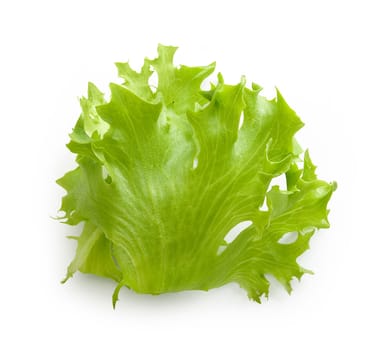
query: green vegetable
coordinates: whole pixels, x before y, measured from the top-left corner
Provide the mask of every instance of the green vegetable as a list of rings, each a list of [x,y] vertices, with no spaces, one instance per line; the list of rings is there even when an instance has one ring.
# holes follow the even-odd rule
[[[208,290],[232,282],[237,283],[247,291],[249,297],[259,302],[262,295],[268,295],[269,285],[266,275],[271,274],[290,292],[290,281],[295,277],[299,279],[306,272],[295,260],[307,249],[309,241],[316,229],[329,227],[327,204],[336,186],[317,179],[314,166],[307,151],[301,158],[301,150],[293,136],[304,125],[278,91],[275,99],[269,100],[260,95],[261,88],[257,85],[247,88],[243,77],[238,85],[226,85],[219,73],[217,85],[212,83],[209,91],[201,90],[200,85],[214,70],[215,64],[199,67],[173,66],[173,58],[176,48],[159,45],[157,58],[153,60],[146,59],[140,72],[133,71],[127,63],[117,63],[119,75],[123,80],[122,84],[110,83],[111,99],[107,103],[102,93],[90,82],[88,86],[88,97],[81,99],[82,113],[70,137],[69,150],[77,155],[78,167],[57,181],[67,192],[62,201],[61,209],[66,223],[72,225],[84,222],[84,228],[78,240],[76,256],[68,268],[66,280],[78,271],[114,279],[119,284],[113,295],[114,306],[122,285],[139,292],[155,294],[188,290]],[[230,244],[225,237],[232,228],[243,222],[252,222]],[[272,178],[284,176],[288,185],[286,191],[271,185]],[[297,232],[296,241],[286,244],[279,240],[289,232]],[[157,74],[158,80],[157,88],[149,86],[151,74]],[[264,200],[268,207],[263,209]]]

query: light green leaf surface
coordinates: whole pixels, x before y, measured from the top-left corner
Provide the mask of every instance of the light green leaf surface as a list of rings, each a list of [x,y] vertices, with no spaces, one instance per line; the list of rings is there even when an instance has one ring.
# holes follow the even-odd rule
[[[146,59],[140,72],[133,71],[128,63],[116,63],[123,84],[110,84],[111,100],[107,103],[98,89],[90,82],[87,97],[81,99],[82,113],[71,135],[70,150],[77,155],[78,167],[57,181],[68,192],[62,201],[61,209],[65,214],[66,223],[73,225],[84,222],[84,229],[78,240],[77,255],[68,268],[67,279],[78,271],[111,278],[119,283],[113,297],[114,304],[123,285],[138,292],[155,294],[193,289],[209,290],[231,282],[237,283],[247,291],[249,297],[260,302],[261,295],[268,295],[269,283],[265,276],[271,274],[290,292],[293,277],[299,278],[307,271],[296,263],[296,258],[307,249],[310,238],[317,229],[329,227],[327,204],[336,186],[317,179],[308,151],[300,160],[301,149],[293,136],[304,125],[278,91],[275,99],[269,100],[260,95],[260,87],[254,83],[251,89],[246,87],[244,77],[238,85],[226,85],[219,73],[217,84],[211,84],[211,91],[202,91],[200,85],[214,71],[214,64],[198,67],[174,66],[173,59],[176,48],[159,45],[157,58],[153,60]],[[240,233],[232,243],[226,242],[225,237],[232,228],[244,221],[251,221],[251,225]],[[287,181],[287,189],[270,186],[272,179],[283,175]],[[288,245],[278,241],[288,232],[297,232],[297,239]],[[152,74],[158,74],[158,85],[155,91],[148,85]],[[261,209],[265,200],[269,209]]]

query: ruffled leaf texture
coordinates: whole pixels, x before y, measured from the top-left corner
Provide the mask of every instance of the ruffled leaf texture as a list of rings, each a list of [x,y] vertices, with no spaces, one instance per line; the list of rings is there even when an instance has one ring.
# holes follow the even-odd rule
[[[155,294],[188,290],[208,290],[233,282],[244,288],[251,299],[260,302],[262,296],[268,296],[269,284],[268,275],[272,275],[290,292],[292,278],[299,279],[307,271],[298,264],[297,259],[309,246],[310,239],[317,229],[329,227],[327,205],[336,185],[319,180],[308,152],[303,153],[293,135],[304,125],[277,90],[276,98],[269,100],[260,94],[261,88],[255,84],[248,88],[243,77],[238,85],[225,85],[221,73],[208,90],[202,90],[201,85],[214,71],[215,64],[197,67],[175,66],[172,61],[177,48],[159,45],[157,59],[146,59],[140,72],[133,70],[128,63],[117,63],[118,73],[123,82],[110,84],[111,97],[108,103],[95,84],[89,83],[87,97],[81,99],[82,112],[70,136],[69,150],[76,154],[77,169],[67,173],[57,181],[67,192],[62,201],[61,209],[65,223],[72,225],[84,222],[83,231],[77,239],[76,255],[68,268],[66,280],[77,271],[110,278],[119,283],[112,297],[115,305],[121,287],[125,286],[137,292]],[[231,243],[227,240],[228,231],[244,222],[251,224],[241,231]],[[287,185],[286,189],[271,185],[273,178],[285,177]],[[286,244],[280,240],[292,231],[297,239]],[[152,75],[157,75],[157,86],[150,85]]]

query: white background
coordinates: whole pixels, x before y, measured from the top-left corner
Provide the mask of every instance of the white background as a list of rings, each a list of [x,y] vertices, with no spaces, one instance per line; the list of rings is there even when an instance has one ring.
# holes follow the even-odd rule
[[[1,324],[0,349],[342,349],[373,349],[374,312],[373,253],[373,122],[374,65],[373,42],[374,25],[371,1],[218,1],[15,1],[0,2],[0,119],[1,185],[0,316]],[[309,149],[322,179],[338,181],[339,188],[331,200],[330,229],[321,231],[312,239],[311,249],[299,260],[304,266],[313,270],[316,275],[303,277],[301,283],[293,283],[294,291],[290,297],[276,283],[272,286],[269,300],[260,305],[248,300],[244,291],[234,285],[207,292],[190,292],[158,296],[137,295],[125,289],[121,291],[117,309],[112,311],[111,300],[114,282],[78,274],[64,286],[58,283],[75,251],[74,242],[66,239],[66,235],[77,233],[77,229],[62,225],[50,218],[56,215],[63,192],[53,181],[75,165],[73,158],[64,145],[79,114],[78,97],[86,93],[86,84],[90,80],[106,91],[109,81],[117,81],[114,61],[131,61],[137,67],[144,56],[155,57],[158,42],[179,46],[175,61],[190,65],[217,62],[217,71],[222,71],[228,83],[237,83],[243,74],[264,87],[270,97],[276,85],[306,124],[298,136],[300,143]]]

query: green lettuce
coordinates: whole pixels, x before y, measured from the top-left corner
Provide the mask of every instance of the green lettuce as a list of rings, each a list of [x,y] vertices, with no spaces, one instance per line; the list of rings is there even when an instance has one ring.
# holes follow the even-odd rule
[[[128,63],[116,63],[122,84],[110,83],[111,98],[108,103],[95,84],[89,83],[87,98],[81,98],[82,112],[70,136],[69,150],[76,154],[77,169],[67,173],[57,181],[67,192],[62,201],[61,209],[64,213],[64,222],[71,225],[84,224],[81,235],[75,238],[78,244],[75,257],[68,268],[66,280],[79,271],[113,279],[118,283],[113,295],[113,305],[117,301],[120,288],[125,286],[137,292],[156,294],[186,290],[208,290],[233,282],[238,284],[247,291],[248,297],[258,302],[263,295],[268,296],[269,286],[268,275],[272,275],[290,292],[292,279],[301,277],[307,271],[295,261],[308,247],[310,238],[317,229],[329,227],[327,204],[336,185],[319,180],[308,152],[303,152],[293,136],[304,125],[277,90],[276,98],[270,100],[260,95],[261,88],[253,83],[251,88],[246,87],[244,78],[236,85],[225,85],[222,75],[206,90],[202,90],[201,84],[215,70],[215,64],[197,67],[175,66],[172,59],[177,48],[159,45],[157,59],[145,59],[140,72],[132,70]],[[227,237],[231,229],[242,227],[247,224],[231,243]],[[286,182],[286,190],[272,184],[272,179],[282,176]],[[296,238],[290,242],[282,242],[282,237],[293,231]],[[157,87],[150,84],[152,74],[157,76]]]

